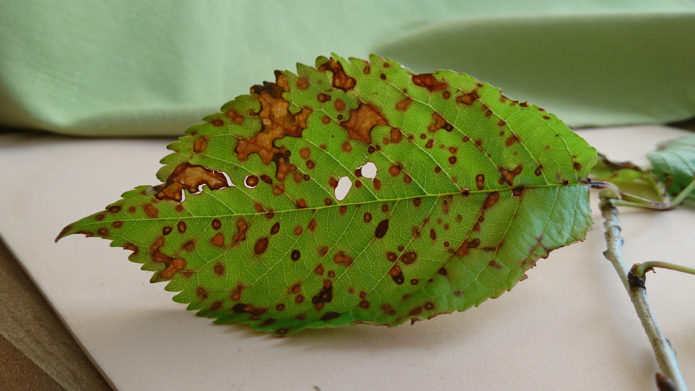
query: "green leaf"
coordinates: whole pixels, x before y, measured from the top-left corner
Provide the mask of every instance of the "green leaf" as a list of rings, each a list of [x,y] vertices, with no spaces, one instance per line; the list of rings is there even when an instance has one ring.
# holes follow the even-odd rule
[[[675,196],[679,194],[692,182],[695,177],[695,135],[691,135],[679,139],[670,141],[663,144],[655,151],[648,153],[648,158],[653,167],[652,170],[663,182],[668,192],[671,196]],[[695,199],[695,193],[691,193],[687,198]]]
[[[661,203],[665,202],[667,195],[663,184],[657,176],[648,170],[645,170],[631,162],[616,162],[609,160],[605,155],[598,153],[598,163],[591,169],[590,176],[592,180],[610,182],[616,185],[622,193],[633,195],[649,201]]]
[[[284,334],[306,327],[336,326],[359,322],[393,325],[468,308],[512,288],[538,260],[551,250],[584,238],[592,221],[585,180],[596,159],[596,152],[555,117],[536,106],[504,97],[500,90],[469,76],[448,71],[415,75],[392,61],[373,56],[368,60],[318,57],[315,68],[298,64],[296,73],[276,71],[276,82],[253,86],[250,95],[239,96],[168,147],[175,152],[165,157],[158,177],[164,184],[136,188],[102,211],[67,226],[58,238],[75,233],[104,237],[134,253],[129,258],[154,274],[151,281],[169,281],[165,289],[178,292],[175,300],[221,323],[250,323],[254,329]]]

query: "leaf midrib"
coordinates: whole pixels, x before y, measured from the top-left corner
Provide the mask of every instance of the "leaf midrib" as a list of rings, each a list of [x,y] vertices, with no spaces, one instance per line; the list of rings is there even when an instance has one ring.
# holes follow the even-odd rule
[[[367,204],[371,204],[389,202],[395,202],[405,200],[420,198],[440,198],[448,196],[452,196],[461,195],[461,191],[453,192],[409,196],[394,198],[384,198],[358,202],[346,203],[323,206],[275,210],[269,210],[262,212],[238,213],[221,214],[166,217],[145,218],[131,219],[115,219],[129,222],[146,221],[161,221],[191,219],[206,218],[219,218],[241,216],[261,216],[270,213],[275,214],[308,211],[315,211],[346,206],[359,206]],[[527,190],[540,188],[563,187],[586,186],[585,184],[579,183],[571,183],[566,185],[562,184],[520,185],[497,189],[469,190],[469,195],[480,194],[486,194],[496,192],[510,192],[514,189],[521,187]],[[103,221],[97,221],[88,224],[91,225],[103,225]],[[220,200],[215,197],[212,198],[223,204]],[[204,194],[211,195],[206,193],[200,193]]]

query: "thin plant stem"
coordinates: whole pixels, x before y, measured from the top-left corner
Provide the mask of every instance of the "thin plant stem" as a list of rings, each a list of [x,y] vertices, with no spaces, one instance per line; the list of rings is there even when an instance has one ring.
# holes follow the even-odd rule
[[[686,391],[687,387],[679,368],[674,350],[661,331],[649,307],[643,278],[639,279],[630,278],[626,265],[622,257],[622,245],[623,241],[620,235],[620,229],[618,217],[618,211],[613,200],[602,197],[600,206],[604,221],[605,239],[607,247],[604,255],[611,263],[618,274],[632,302],[638,317],[647,335],[654,352],[661,373],[656,373],[656,383],[660,390],[667,390]]]
[[[633,265],[630,273],[634,274],[638,277],[644,278],[647,271],[649,271],[655,268],[661,268],[695,275],[695,268],[692,268],[676,264],[666,262],[658,261],[650,261]]]
[[[695,176],[690,183],[690,184],[683,189],[676,197],[671,200],[671,204],[675,206],[676,206],[683,202],[688,196],[691,192],[695,191]]]

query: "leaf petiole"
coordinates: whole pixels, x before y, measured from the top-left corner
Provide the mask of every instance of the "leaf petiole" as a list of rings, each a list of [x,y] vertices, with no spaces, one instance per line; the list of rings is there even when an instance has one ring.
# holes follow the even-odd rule
[[[652,270],[657,267],[659,268],[671,270],[689,274],[695,275],[695,268],[692,268],[681,265],[666,262],[658,261],[650,261],[636,264],[631,268],[630,273],[640,277],[644,278],[647,272]]]

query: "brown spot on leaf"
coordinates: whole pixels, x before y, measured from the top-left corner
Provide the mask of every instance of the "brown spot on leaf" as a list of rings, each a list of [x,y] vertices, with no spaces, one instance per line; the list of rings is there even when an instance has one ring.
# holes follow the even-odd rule
[[[206,289],[200,286],[199,285],[196,289],[196,295],[202,300],[203,300],[207,299],[208,295],[208,293]]]
[[[158,209],[152,205],[150,204],[145,204],[147,205],[143,205],[143,209],[146,215],[151,218],[156,218],[158,215]]]
[[[297,199],[295,203],[297,207],[298,208],[302,209],[307,207],[308,206],[306,200],[302,198],[298,199]]]
[[[394,282],[398,285],[399,285],[403,284],[405,280],[404,275],[399,265],[393,265],[389,271],[389,274]]]
[[[206,148],[207,147],[208,139],[205,137],[198,137],[194,143],[194,147],[193,148],[194,152],[199,153],[203,152]]]
[[[223,234],[218,232],[211,238],[210,243],[215,246],[221,248],[225,247],[225,239]]]
[[[327,102],[331,100],[331,96],[327,94],[323,93],[319,93],[317,96],[317,100],[322,103],[323,103]]]
[[[324,280],[323,285],[321,289],[317,294],[313,296],[311,300],[317,310],[322,309],[325,303],[330,303],[333,298],[333,288],[331,280]]]
[[[352,151],[352,147],[349,140],[347,140],[341,145],[341,149],[346,152],[348,152]]]
[[[457,160],[456,156],[451,156],[448,158],[448,162],[453,165],[454,164],[455,164]]]
[[[121,228],[123,226],[124,222],[120,220],[116,220],[111,222],[111,226],[114,228]]]
[[[181,233],[185,233],[187,228],[186,223],[182,221],[179,221],[177,224],[177,230]]]
[[[437,112],[433,112],[431,118],[432,116],[432,121],[430,125],[428,127],[428,131],[432,133],[436,132],[439,129],[443,127],[447,124],[446,120],[439,114]]]
[[[246,177],[245,181],[245,185],[251,188],[256,187],[259,182],[259,178],[258,177],[254,175],[249,175],[251,176]]]
[[[359,140],[369,144],[372,142],[370,133],[373,128],[378,125],[384,125],[388,124],[377,107],[371,104],[361,104],[356,110],[351,110],[351,114],[349,119],[341,124],[349,133],[349,137],[352,139]]]
[[[297,87],[301,90],[305,90],[309,88],[310,84],[309,80],[306,76],[302,76],[297,79]]]
[[[279,232],[280,228],[280,224],[281,223],[277,222],[271,227],[270,234],[277,234]]]
[[[310,149],[305,147],[306,148],[301,148],[299,152],[301,158],[306,160],[307,159],[310,157],[311,151]]]
[[[262,130],[251,138],[238,140],[235,150],[239,160],[245,162],[250,154],[257,153],[265,165],[275,160],[276,166],[276,176],[278,180],[284,180],[285,175],[297,168],[289,163],[284,147],[278,148],[274,146],[274,141],[286,136],[301,137],[302,132],[306,125],[306,120],[312,109],[306,107],[296,114],[292,114],[289,110],[289,102],[282,97],[282,93],[287,91],[285,76],[280,73],[276,72],[276,83],[265,82],[263,86],[259,85],[252,87],[251,92],[257,94],[262,108],[257,115],[262,122]]]
[[[456,251],[456,255],[460,256],[464,256],[468,255],[469,251],[469,249],[477,248],[480,244],[480,240],[477,238],[470,240],[464,240],[464,241],[461,245]]]
[[[387,232],[389,227],[389,219],[384,219],[378,224],[375,230],[375,234],[374,234],[376,238],[383,238]]]
[[[513,145],[516,142],[520,142],[518,136],[516,135],[512,135],[507,138],[505,142],[505,145],[509,147],[509,146]]]
[[[476,181],[476,186],[479,190],[483,190],[485,186],[484,184],[485,178],[483,174],[478,174],[475,179]]]
[[[164,270],[160,273],[159,277],[166,279],[171,279],[177,271],[182,270],[186,265],[186,261],[182,258],[173,258],[167,255],[160,252],[159,250],[164,244],[164,237],[159,237],[152,245],[150,248],[150,252],[152,261],[156,263],[164,263],[166,266]]]
[[[126,250],[132,251],[132,256],[137,255],[139,251],[139,247],[133,243],[132,242],[128,242],[123,245],[123,248]]]
[[[321,245],[317,247],[317,253],[322,257],[326,255],[329,251],[329,247],[324,245]]]
[[[389,173],[394,177],[400,174],[401,170],[401,168],[400,167],[396,165],[392,165],[389,169]]]
[[[213,271],[216,275],[220,276],[224,275],[225,271],[225,269],[224,265],[220,262],[218,260],[213,267]]]
[[[499,264],[498,264],[494,259],[489,261],[488,266],[492,267],[498,270],[501,270],[502,268],[503,267]]]
[[[524,193],[526,189],[524,186],[519,186],[512,189],[512,195],[516,197],[521,197]]]
[[[177,166],[164,184],[154,188],[159,191],[155,195],[156,198],[161,200],[166,199],[174,200],[180,202],[183,198],[183,190],[186,189],[192,193],[197,193],[201,191],[203,185],[207,185],[211,190],[216,190],[225,188],[229,186],[225,175],[221,172],[213,170],[197,165],[193,165],[189,163],[182,163]],[[149,214],[145,206],[145,212]]]
[[[295,249],[291,252],[290,256],[291,260],[295,261],[299,260],[301,256],[301,252],[299,250]]]
[[[356,84],[356,80],[346,74],[341,64],[331,57],[328,61],[318,66],[318,70],[323,72],[327,71],[331,71],[333,75],[332,85],[333,87],[341,89],[345,91],[353,89]]]
[[[456,102],[458,103],[462,103],[466,105],[471,106],[475,101],[479,99],[479,97],[477,91],[478,90],[474,90],[470,92],[460,95],[456,97]]]
[[[326,312],[319,320],[326,321],[337,318],[340,316],[340,313],[332,311],[328,311],[330,312]]]
[[[333,259],[335,263],[340,265],[347,266],[346,267],[351,265],[353,261],[353,258],[341,252],[335,254]]]
[[[313,218],[312,218],[307,226],[307,227],[310,231],[314,232],[317,224],[316,220]]]
[[[366,211],[363,215],[363,220],[365,223],[369,223],[372,219],[372,217],[371,213],[367,212]]]
[[[400,130],[395,128],[392,128],[390,132],[390,141],[393,143],[397,143],[401,141],[402,139],[402,134]]]
[[[412,101],[413,100],[409,97],[406,97],[406,98],[396,103],[395,106],[396,110],[402,111],[406,111],[410,105]]]
[[[244,119],[242,115],[238,114],[235,110],[230,108],[225,114],[228,117],[232,120],[235,124],[240,125],[243,123]]]
[[[439,90],[443,90],[449,87],[447,83],[436,79],[433,74],[429,73],[413,75],[412,80],[415,85],[428,89],[430,92]]]
[[[401,255],[400,260],[405,264],[410,264],[414,263],[417,259],[417,253],[413,251],[409,251]]]
[[[195,242],[194,238],[183,243],[182,247],[185,251],[190,252],[194,250],[195,248]]]
[[[267,250],[268,246],[268,242],[269,242],[267,237],[263,237],[258,239],[254,245],[254,253],[258,255],[262,254]]]
[[[542,165],[540,165],[534,170],[534,174],[537,176],[541,176],[542,174]]]
[[[381,181],[379,179],[375,178],[372,182],[373,182],[374,189],[378,191],[379,190],[381,189]]]
[[[520,174],[522,170],[522,166],[523,165],[519,164],[512,170],[511,171],[505,168],[501,167],[498,168],[499,171],[501,175],[501,177],[499,181],[500,184],[504,184],[506,182],[509,186],[513,185],[513,183],[514,177]]]
[[[484,201],[483,205],[483,209],[487,209],[491,207],[499,200],[500,196],[501,195],[497,192],[493,192],[488,194],[488,195]]]
[[[168,235],[170,232],[171,234],[172,228],[169,226],[164,226],[162,229],[163,236],[164,235]],[[98,229],[98,233],[100,233],[101,235],[101,233]],[[108,231],[107,232],[108,234]]]

